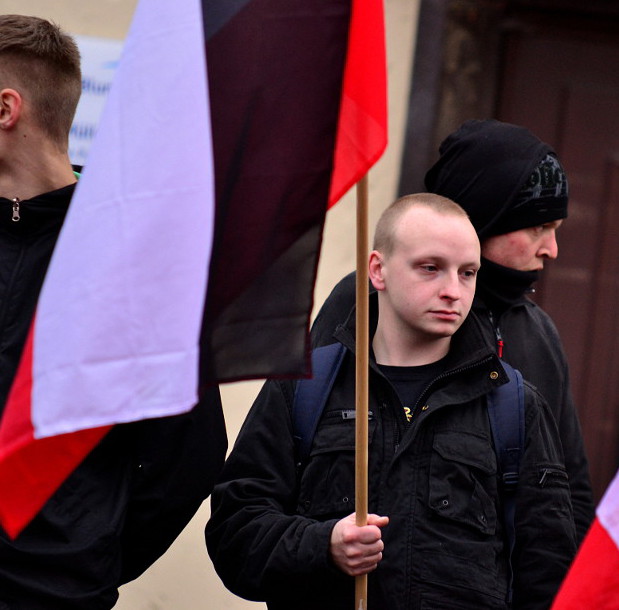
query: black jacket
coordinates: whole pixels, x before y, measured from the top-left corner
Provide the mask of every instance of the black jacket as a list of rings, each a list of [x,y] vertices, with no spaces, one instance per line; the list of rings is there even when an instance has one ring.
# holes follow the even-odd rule
[[[182,530],[209,493],[224,460],[227,442],[218,389],[205,391],[199,404],[188,414],[115,426],[49,500],[35,520],[13,541],[0,528],[0,609],[21,610],[109,609],[117,602],[119,585],[137,577],[165,551]],[[12,201],[0,198],[0,396],[0,406],[4,404],[13,379],[47,266],[74,189],[70,186],[20,203],[19,222],[12,221]]]
[[[391,517],[383,532],[385,552],[378,569],[369,575],[368,607],[383,610],[506,608],[506,558],[497,467],[484,394],[507,378],[491,346],[483,338],[478,320],[472,314],[453,338],[445,373],[436,378],[420,398],[409,426],[393,387],[372,362],[370,377],[369,511]],[[337,330],[336,338],[349,348],[317,430],[307,466],[298,474],[290,415],[295,382],[267,382],[253,405],[211,498],[212,515],[206,529],[207,546],[217,572],[230,590],[246,599],[265,600],[271,610],[348,609],[354,607],[354,580],[336,569],[329,559],[329,539],[335,521],[354,511],[354,420],[340,416],[354,405],[355,378],[353,322]],[[526,438],[516,502],[515,609],[547,609],[576,549],[572,509],[560,443],[554,420],[541,396],[527,384],[525,411]]]
[[[499,326],[503,344],[503,358],[521,371],[524,377],[547,399],[557,423],[564,450],[566,467],[568,472],[578,540],[582,541],[594,518],[594,508],[587,461],[580,425],[570,389],[568,364],[557,329],[549,316],[541,308],[526,297],[522,298],[507,309],[498,319],[490,317],[488,308],[480,298],[475,300],[473,310],[479,317],[488,336],[494,332],[493,324]]]
[[[484,261],[478,280],[478,290],[483,296],[476,296],[472,309],[479,317],[485,337],[491,344],[496,342],[496,326],[500,327],[500,334],[504,343],[503,354],[505,361],[522,372],[524,378],[536,387],[548,403],[557,422],[565,456],[565,463],[569,477],[577,534],[579,542],[583,539],[590,526],[594,516],[594,510],[588,466],[580,425],[570,389],[568,365],[559,335],[553,322],[542,309],[523,294],[526,282],[508,294],[507,290],[518,278],[512,276],[502,289],[495,291],[492,298],[485,288],[483,268],[488,266],[488,261]],[[316,347],[333,343],[333,334],[338,324],[350,309],[355,300],[355,273],[343,278],[335,287],[321,308],[312,327],[312,343]],[[494,265],[492,283],[496,286],[498,266]],[[495,304],[495,314],[491,317],[487,302]]]

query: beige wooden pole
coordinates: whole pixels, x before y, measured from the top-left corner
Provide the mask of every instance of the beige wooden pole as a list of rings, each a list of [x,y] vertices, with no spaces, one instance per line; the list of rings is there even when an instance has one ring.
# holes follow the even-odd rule
[[[356,258],[356,394],[355,398],[356,416],[355,489],[356,524],[362,526],[367,524],[368,508],[368,371],[369,361],[368,269],[368,177],[367,174],[357,183]],[[367,574],[355,577],[355,610],[366,610],[367,606]]]

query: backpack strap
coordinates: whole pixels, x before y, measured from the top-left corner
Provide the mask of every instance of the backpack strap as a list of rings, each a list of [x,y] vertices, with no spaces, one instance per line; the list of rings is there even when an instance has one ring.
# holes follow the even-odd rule
[[[515,494],[519,479],[520,459],[524,443],[524,388],[522,374],[502,360],[502,364],[509,378],[509,382],[494,389],[487,397],[489,418],[500,471],[502,478],[503,504],[503,522],[508,544],[508,602],[511,603],[513,590],[513,573],[512,558],[515,541]]]
[[[312,365],[313,377],[308,379],[302,379],[297,382],[293,401],[291,417],[297,450],[297,461],[303,464],[307,461],[315,433],[320,419],[346,351],[345,347],[339,342],[314,349],[312,353]]]

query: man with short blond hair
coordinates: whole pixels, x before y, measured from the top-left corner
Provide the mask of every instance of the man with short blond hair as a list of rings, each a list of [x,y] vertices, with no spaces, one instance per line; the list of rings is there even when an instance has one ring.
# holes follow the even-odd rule
[[[419,610],[427,608],[508,609],[510,584],[509,551],[502,519],[501,480],[486,403],[487,394],[507,382],[507,375],[471,311],[480,261],[480,244],[470,220],[460,207],[440,196],[425,193],[406,197],[389,206],[378,223],[375,247],[369,257],[369,276],[375,290],[370,296],[371,348],[369,378],[369,513],[367,526],[355,525],[355,309],[337,327],[333,339],[343,345],[343,355],[306,458],[299,458],[292,415],[296,382],[267,381],[254,403],[212,496],[212,514],[206,529],[206,543],[216,570],[229,590],[247,599],[266,601],[270,610],[348,610],[354,607],[354,576],[368,573],[368,609]],[[519,483],[515,498],[516,536],[513,556],[514,608],[547,610],[576,550],[575,531],[561,447],[553,417],[538,393],[525,383],[525,431]],[[540,480],[540,469],[551,468],[557,476]]]
[[[373,244],[373,250],[380,250],[389,255],[395,245],[394,234],[398,226],[398,219],[408,208],[414,205],[424,205],[440,213],[459,215],[468,218],[467,213],[458,205],[448,198],[431,194],[419,193],[421,194],[410,195],[399,198],[384,211],[381,215],[375,229]]]

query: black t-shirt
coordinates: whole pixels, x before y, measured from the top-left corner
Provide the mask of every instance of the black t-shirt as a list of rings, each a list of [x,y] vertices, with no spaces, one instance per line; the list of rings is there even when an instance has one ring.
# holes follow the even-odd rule
[[[446,362],[442,359],[425,365],[415,366],[402,366],[378,365],[381,371],[393,386],[402,404],[408,422],[412,420],[414,406],[425,389],[434,379],[444,371]]]

